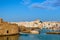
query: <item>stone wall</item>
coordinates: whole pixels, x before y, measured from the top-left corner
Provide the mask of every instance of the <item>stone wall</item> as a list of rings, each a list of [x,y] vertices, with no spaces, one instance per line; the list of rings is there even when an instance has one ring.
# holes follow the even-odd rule
[[[18,29],[18,25],[17,24],[13,24],[6,22],[1,22],[3,20],[0,20],[0,31],[0,35],[6,35],[15,34],[19,33]]]

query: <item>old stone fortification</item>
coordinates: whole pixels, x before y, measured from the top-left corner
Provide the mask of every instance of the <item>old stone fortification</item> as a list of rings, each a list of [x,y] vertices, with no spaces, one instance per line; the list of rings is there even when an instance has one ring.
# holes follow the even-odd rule
[[[18,25],[17,24],[13,24],[6,22],[3,21],[3,19],[0,19],[0,35],[7,35],[14,34],[18,34],[19,33],[18,29]]]

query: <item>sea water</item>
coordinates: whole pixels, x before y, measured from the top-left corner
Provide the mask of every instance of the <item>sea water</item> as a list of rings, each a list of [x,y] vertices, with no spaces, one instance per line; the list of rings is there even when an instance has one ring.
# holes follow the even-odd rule
[[[48,34],[43,33],[39,34],[26,34],[18,35],[6,36],[0,36],[0,40],[60,40],[60,35],[56,34]]]
[[[60,35],[56,34],[47,34],[44,33],[40,34],[35,34],[23,35],[19,36],[19,39],[17,40],[60,40]]]

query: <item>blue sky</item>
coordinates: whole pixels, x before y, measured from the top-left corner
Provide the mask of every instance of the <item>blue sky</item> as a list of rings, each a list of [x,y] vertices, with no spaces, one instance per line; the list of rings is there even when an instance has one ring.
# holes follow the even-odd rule
[[[41,19],[43,21],[60,21],[60,0],[0,0],[0,18],[2,18],[6,21],[12,22],[13,20],[14,22],[21,21],[31,21],[37,19]]]

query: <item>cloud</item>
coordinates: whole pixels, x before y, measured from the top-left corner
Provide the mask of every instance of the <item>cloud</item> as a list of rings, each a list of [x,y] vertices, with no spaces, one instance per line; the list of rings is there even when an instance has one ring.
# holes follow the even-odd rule
[[[44,2],[40,4],[44,5],[51,6],[53,7],[57,7],[60,6],[60,0],[47,0]]]
[[[60,6],[60,0],[57,0],[54,4],[55,7]]]
[[[55,9],[55,7],[53,7],[53,4],[57,1],[55,0],[47,0],[41,3],[34,3],[28,6],[30,7],[28,8],[33,7],[31,8],[36,8],[47,9]]]
[[[53,6],[53,4],[58,0],[47,0],[43,2],[39,5],[48,6]]]
[[[55,9],[55,7],[54,7],[43,5],[39,3],[35,3],[28,6],[30,8],[35,8],[46,9]]]
[[[60,0],[47,0],[41,3],[34,3],[30,4],[31,0],[23,0],[24,4],[29,8],[35,8],[46,9],[55,9],[55,8],[60,6]],[[28,6],[28,4],[29,4],[29,5]]]
[[[21,4],[28,6],[26,5],[30,4],[31,0],[22,0]]]

